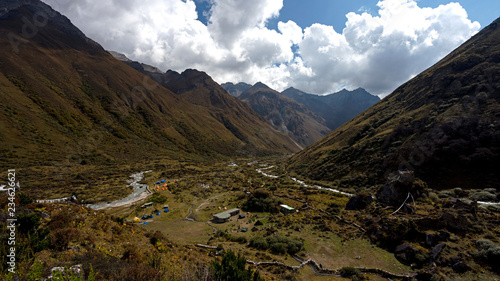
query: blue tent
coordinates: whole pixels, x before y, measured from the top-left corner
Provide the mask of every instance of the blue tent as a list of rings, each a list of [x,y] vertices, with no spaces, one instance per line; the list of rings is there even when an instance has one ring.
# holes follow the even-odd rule
[[[143,225],[145,225],[149,222],[144,222]]]
[[[157,181],[156,184],[160,184],[160,181]]]
[[[161,183],[165,183],[167,181],[165,180],[161,180]]]
[[[161,214],[159,213],[158,211],[156,214],[157,216]]]
[[[167,209],[164,209],[165,214],[166,213],[169,212],[169,209],[165,208]]]

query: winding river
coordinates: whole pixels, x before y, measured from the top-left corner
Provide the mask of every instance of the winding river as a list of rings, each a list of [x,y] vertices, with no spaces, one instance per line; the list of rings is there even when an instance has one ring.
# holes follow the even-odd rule
[[[138,183],[144,178],[144,174],[147,173],[152,172],[150,169],[149,171],[145,171],[133,174],[129,177],[131,178],[128,182],[130,187],[132,185],[133,191],[131,194],[124,198],[114,201],[106,203],[102,203],[90,204],[86,206],[96,210],[109,208],[116,207],[129,206],[146,198],[152,194],[147,187],[149,187],[145,184]]]

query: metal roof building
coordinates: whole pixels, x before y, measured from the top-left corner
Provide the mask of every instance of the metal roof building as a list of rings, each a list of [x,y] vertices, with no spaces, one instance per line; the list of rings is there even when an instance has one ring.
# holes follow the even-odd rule
[[[239,208],[233,208],[220,213],[214,214],[213,217],[213,221],[218,223],[222,223],[227,222],[230,218],[232,216],[238,215],[240,210]]]

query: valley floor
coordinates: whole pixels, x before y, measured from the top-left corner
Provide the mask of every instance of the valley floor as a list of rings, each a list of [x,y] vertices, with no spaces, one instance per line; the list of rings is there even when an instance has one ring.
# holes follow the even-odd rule
[[[448,210],[446,198],[431,197],[417,200],[412,214],[401,212],[395,213],[393,209],[382,209],[373,204],[364,210],[345,210],[346,203],[357,191],[353,188],[348,189],[330,186],[328,182],[307,182],[287,173],[281,164],[282,160],[270,158],[257,160],[239,159],[232,162],[199,163],[171,161],[157,161],[142,165],[117,169],[123,176],[111,175],[111,180],[99,179],[108,184],[98,197],[105,202],[94,201],[88,193],[81,194],[86,202],[93,201],[88,212],[97,216],[106,216],[124,224],[118,228],[130,228],[131,233],[145,233],[150,237],[158,237],[163,244],[153,244],[163,256],[163,260],[173,264],[179,262],[178,257],[183,256],[186,262],[193,259],[206,264],[214,260],[224,251],[231,250],[247,259],[248,266],[257,268],[263,277],[270,280],[336,280],[345,277],[374,280],[421,278],[425,273],[437,280],[499,280],[499,276],[491,272],[488,265],[472,258],[476,250],[474,240],[486,237],[494,241],[499,233],[500,214],[482,209],[474,215],[470,228],[475,230],[466,234],[450,231],[445,246],[433,263],[417,263],[413,260],[397,258],[393,249],[402,243],[410,243],[426,260],[435,244],[429,247],[411,232],[407,232],[408,225],[419,224],[423,218],[438,219],[437,214]],[[125,253],[115,244],[124,234],[117,235],[111,226],[101,234],[97,231],[98,240],[103,238],[102,243],[92,242],[99,246],[99,250],[122,259],[127,255],[129,246],[124,245]],[[61,249],[54,253],[40,252],[35,257],[42,259],[52,256],[46,264],[55,264],[63,256],[74,256],[69,248],[86,247],[86,243],[71,246],[67,249]],[[213,221],[213,215],[232,208],[240,208],[239,215],[231,216],[227,222],[217,223]],[[467,264],[468,270],[463,273],[454,272],[446,262],[456,256]],[[63,204],[36,204],[35,210],[59,210],[66,208]],[[182,277],[182,266],[170,268],[176,274],[181,274],[174,280],[194,280]],[[280,212],[279,204],[285,204],[295,209],[290,213]],[[434,237],[445,230],[425,230],[426,235]],[[112,187],[112,181],[118,182],[120,186],[132,185],[132,189]],[[101,228],[89,222],[91,232]],[[460,218],[462,213],[451,210],[451,215]],[[179,253],[164,248],[166,242]],[[124,240],[120,243],[133,244],[140,241]],[[128,234],[126,239],[142,239]],[[294,251],[289,246],[293,245],[299,245]],[[147,202],[152,202],[151,206],[142,206]]]

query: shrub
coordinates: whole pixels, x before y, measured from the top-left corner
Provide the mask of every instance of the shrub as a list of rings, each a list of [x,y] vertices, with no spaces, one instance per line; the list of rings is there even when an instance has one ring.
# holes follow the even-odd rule
[[[72,224],[72,220],[71,216],[69,212],[65,210],[61,210],[56,213],[52,215],[50,223],[48,225],[50,229],[51,230],[55,230],[60,229],[71,226]]]
[[[125,247],[125,249],[121,259],[127,262],[131,262],[135,263],[136,262],[138,263],[142,261],[143,257],[143,256],[140,250],[133,244],[127,244]]]
[[[246,237],[242,236],[236,236],[238,237],[231,236],[230,241],[239,243],[240,244],[246,244],[248,241]]]
[[[340,274],[343,278],[344,277],[350,278],[354,276],[359,276],[361,273],[357,268],[349,267],[344,267],[340,269]]]
[[[70,227],[65,228],[52,231],[49,235],[49,242],[51,247],[57,250],[63,250],[68,248],[69,243],[74,241],[78,239],[80,235],[80,231],[78,229]]]
[[[254,237],[250,240],[249,245],[251,247],[262,250],[266,250],[270,249],[273,252],[279,254],[283,254],[287,253],[291,254],[295,254],[300,251],[303,247],[303,243],[302,241],[281,236],[271,236],[266,238],[258,237]]]
[[[471,199],[478,201],[496,201],[496,197],[494,194],[490,194],[492,193],[485,191],[481,190],[472,193],[471,191]]]
[[[18,192],[18,195],[20,199],[20,204],[23,205],[27,205],[34,202],[34,199],[28,195],[25,194],[20,192],[19,194]]]
[[[454,197],[456,196],[454,191],[452,190],[442,190],[444,191],[439,192],[438,197],[441,198],[447,198]]]
[[[233,251],[228,251],[223,257],[221,262],[214,261],[211,265],[211,270],[216,280],[225,280],[254,281],[265,281],[260,276],[259,272],[251,269],[245,269],[246,259],[240,255],[236,256]]]
[[[167,202],[167,197],[164,195],[156,193],[155,192],[149,201],[155,204],[163,204],[163,203]]]
[[[266,250],[270,247],[269,246],[266,240],[262,237],[254,237],[250,239],[249,246],[258,249],[262,250]]]
[[[489,240],[485,239],[479,239],[477,242],[477,246],[478,250],[474,255],[476,259],[480,260],[492,266],[494,270],[500,270],[497,265],[500,264],[500,245],[498,245]]]
[[[159,242],[167,240],[166,239],[162,232],[158,231],[153,232],[151,231],[146,234],[147,237],[150,238],[150,242],[152,245],[156,245],[158,241]]]
[[[17,220],[19,225],[18,230],[19,228],[20,233],[27,234],[33,232],[37,229],[40,224],[40,219],[36,214],[32,213],[24,214],[22,213],[17,216]]]

